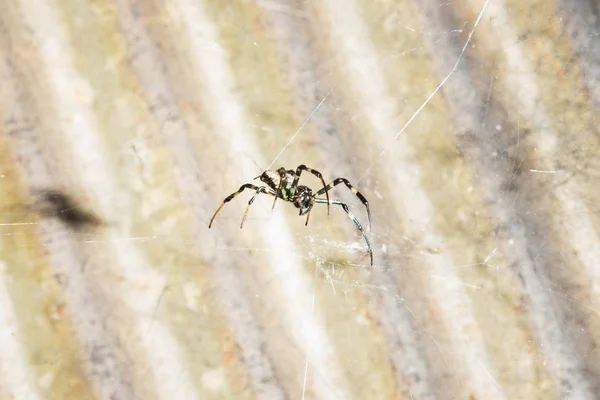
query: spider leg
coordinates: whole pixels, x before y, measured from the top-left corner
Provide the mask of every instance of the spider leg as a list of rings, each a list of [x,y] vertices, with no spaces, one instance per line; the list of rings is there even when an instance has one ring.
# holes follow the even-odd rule
[[[275,195],[271,190],[266,187],[262,186],[263,187],[258,187],[255,193],[250,199],[249,201],[246,209],[241,222],[240,229],[242,229],[248,213],[250,207],[259,193],[264,193],[276,196]]]
[[[216,216],[225,204],[232,200],[234,197],[241,193],[244,189],[249,188],[251,188],[257,190],[259,189],[259,187],[255,185],[247,183],[247,184],[242,185],[239,189],[239,190],[226,197],[222,203],[215,212],[212,217],[209,223],[209,228],[211,228],[213,222]]]
[[[322,189],[317,192],[313,195],[315,197],[324,193],[327,193],[327,190],[331,189],[341,183],[343,183],[356,195],[366,208],[367,210],[369,225],[369,231],[371,231],[371,215],[368,201],[347,179],[343,178],[337,178]],[[329,202],[332,204],[337,204],[339,203]]]
[[[307,214],[306,223],[305,221],[305,226],[307,226],[309,221],[310,213],[311,212],[310,210]]]
[[[285,175],[286,172],[284,168],[279,168],[276,173],[279,173],[280,177],[279,185],[278,186],[275,193],[276,193],[275,198],[272,205],[272,211],[273,211],[277,200],[281,195],[281,190]]]
[[[296,171],[295,178],[292,185],[293,195],[297,187],[302,171],[307,171],[314,175],[320,179],[323,185],[323,189],[319,192],[320,194],[325,193],[328,203],[328,216],[330,216],[330,206],[328,190],[322,175],[319,171],[309,168],[304,165],[299,165]]]
[[[368,247],[367,251],[369,254],[371,267],[373,264],[373,254],[370,242],[363,229],[362,226],[358,220],[349,210],[347,205],[341,201],[337,200],[328,201],[324,199],[319,198],[315,198],[315,203],[319,203],[323,204],[325,203],[329,203],[341,206],[348,216],[354,223],[356,227],[360,232],[366,242]]]

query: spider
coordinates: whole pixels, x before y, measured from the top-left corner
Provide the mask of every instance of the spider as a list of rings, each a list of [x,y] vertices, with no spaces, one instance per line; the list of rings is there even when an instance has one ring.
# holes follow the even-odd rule
[[[249,201],[241,222],[240,229],[244,225],[249,209],[258,194],[265,193],[275,197],[272,207],[274,209],[277,199],[293,203],[295,207],[299,209],[299,216],[306,215],[305,227],[308,223],[311,211],[315,203],[327,205],[328,217],[330,213],[330,205],[339,205],[354,223],[366,242],[371,263],[373,266],[373,255],[370,242],[357,218],[350,212],[348,206],[340,200],[330,200],[328,191],[339,184],[343,183],[351,190],[366,207],[369,224],[369,231],[371,231],[371,214],[367,199],[345,178],[338,178],[326,185],[321,173],[304,165],[299,165],[296,170],[287,170],[283,167],[276,170],[267,170],[255,178],[260,180],[268,186],[258,186],[248,183],[243,185],[235,192],[225,198],[212,217],[209,223],[210,229],[216,216],[224,205],[248,187],[256,191]],[[315,193],[309,187],[297,184],[303,171],[309,172],[321,180],[323,187]],[[316,197],[325,193],[326,198]]]

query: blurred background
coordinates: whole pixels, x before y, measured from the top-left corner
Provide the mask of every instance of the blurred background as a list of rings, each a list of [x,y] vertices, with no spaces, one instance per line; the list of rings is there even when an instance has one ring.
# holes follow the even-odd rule
[[[599,202],[600,28],[598,2],[590,0],[99,0],[1,0],[0,27],[0,399],[429,399],[600,399],[600,233]],[[368,199],[373,219],[370,233],[365,206],[342,184],[329,191],[332,198],[346,201],[373,241],[374,264],[370,266],[366,242],[339,206],[316,205],[308,225],[291,204],[260,194],[250,210],[243,230],[238,227],[253,190],[244,191],[221,210],[209,231],[208,222],[224,198],[267,169],[294,169],[302,163],[321,172],[327,182],[344,176]],[[299,182],[316,190],[323,184],[307,172]]]

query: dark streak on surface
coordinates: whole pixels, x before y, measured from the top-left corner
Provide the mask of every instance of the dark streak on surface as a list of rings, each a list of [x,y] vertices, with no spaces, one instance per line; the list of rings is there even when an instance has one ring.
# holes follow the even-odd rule
[[[102,225],[103,221],[90,211],[83,209],[81,205],[69,195],[59,190],[40,190],[38,193],[39,197],[35,203],[36,210],[44,217],[56,218],[73,229],[77,230],[88,227],[96,227]]]

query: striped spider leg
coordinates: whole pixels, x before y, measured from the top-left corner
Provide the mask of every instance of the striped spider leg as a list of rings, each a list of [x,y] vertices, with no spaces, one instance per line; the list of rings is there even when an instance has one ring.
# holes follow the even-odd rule
[[[343,183],[354,193],[367,209],[368,218],[369,226],[369,232],[371,232],[371,216],[369,204],[367,200],[347,179],[343,178],[337,178],[322,189],[321,189],[314,194],[315,197],[327,192],[327,190],[331,189],[341,183]]]
[[[282,191],[283,184],[285,183],[285,187],[287,187],[290,180],[294,173],[292,170],[287,171],[282,167],[276,171],[279,176],[279,183],[275,191],[276,195],[273,202],[272,207],[273,212],[277,199],[283,195],[284,200],[288,201],[288,195],[286,191]],[[262,174],[267,176],[267,170]]]
[[[209,223],[209,229],[210,229],[215,218],[224,205],[230,201],[235,197],[247,188],[255,189],[255,193],[249,201],[241,223],[240,228],[242,228],[244,223],[250,207],[254,200],[257,195],[261,193],[265,193],[273,196],[277,196],[273,190],[263,186],[260,187],[249,183],[241,186],[239,190],[226,197],[218,208],[213,215]]]
[[[321,204],[328,203],[336,205],[340,205],[348,216],[354,223],[356,227],[360,232],[364,239],[368,247],[367,251],[370,257],[370,261],[371,267],[373,264],[373,254],[371,245],[369,240],[364,231],[362,226],[358,220],[349,210],[348,206],[343,202],[335,199],[330,201],[325,199],[319,198],[315,198],[315,203],[319,203]]]
[[[302,171],[307,171],[314,175],[322,181],[323,187],[324,192],[326,196],[327,202],[327,206],[328,218],[330,215],[330,204],[331,204],[327,187],[324,180],[322,175],[319,171],[309,168],[304,165],[299,165],[296,171],[296,175],[292,184],[292,195],[295,193]],[[308,216],[307,219],[305,226],[308,224]]]

